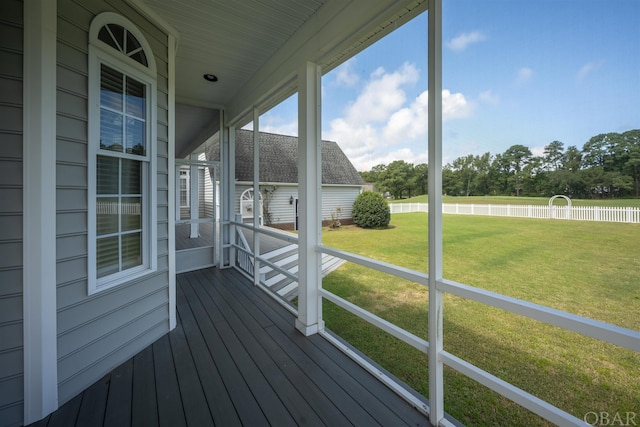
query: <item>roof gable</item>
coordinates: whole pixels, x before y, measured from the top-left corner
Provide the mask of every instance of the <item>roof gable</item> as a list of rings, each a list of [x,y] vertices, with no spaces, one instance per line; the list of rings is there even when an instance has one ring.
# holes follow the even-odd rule
[[[287,183],[298,183],[298,137],[260,132],[260,182]],[[322,141],[322,184],[364,185],[363,179],[335,141]],[[236,180],[241,181],[253,181],[253,131],[238,129],[236,133],[235,159],[236,163]],[[219,144],[214,144],[209,151],[209,158],[213,160],[219,159]]]

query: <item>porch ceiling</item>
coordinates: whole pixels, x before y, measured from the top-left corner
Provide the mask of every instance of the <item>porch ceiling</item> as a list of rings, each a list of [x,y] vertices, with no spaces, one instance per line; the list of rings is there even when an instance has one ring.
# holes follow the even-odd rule
[[[321,64],[325,73],[402,24],[426,9],[426,0],[245,0],[131,0],[174,29],[179,40],[176,64],[176,99],[179,104],[226,110],[226,121],[243,126],[248,120],[250,110],[255,104],[264,111],[294,93],[296,71],[306,60]],[[218,82],[206,82],[203,77],[207,72],[218,76]]]

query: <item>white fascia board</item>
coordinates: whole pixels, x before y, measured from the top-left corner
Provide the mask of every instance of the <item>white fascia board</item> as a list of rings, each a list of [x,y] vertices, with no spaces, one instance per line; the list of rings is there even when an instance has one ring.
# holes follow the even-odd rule
[[[381,38],[412,18],[427,10],[427,2],[420,0],[355,0],[348,2],[341,0],[328,0],[307,23],[303,25],[265,65],[255,73],[255,78],[248,82],[227,107],[228,122],[240,127],[250,120],[250,110],[257,105],[261,111],[266,111],[296,91],[298,68],[307,61],[319,64],[324,74]]]

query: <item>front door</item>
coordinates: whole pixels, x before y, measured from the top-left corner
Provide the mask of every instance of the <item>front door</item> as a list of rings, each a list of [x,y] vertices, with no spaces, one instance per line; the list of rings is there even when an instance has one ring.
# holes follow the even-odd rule
[[[211,267],[217,265],[216,248],[218,240],[219,226],[219,200],[217,188],[219,163],[200,160],[176,160],[176,209],[175,213],[176,269],[178,273]]]

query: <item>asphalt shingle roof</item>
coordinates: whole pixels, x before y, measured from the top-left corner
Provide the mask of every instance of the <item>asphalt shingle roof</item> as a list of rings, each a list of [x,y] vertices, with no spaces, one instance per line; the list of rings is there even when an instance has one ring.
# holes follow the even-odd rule
[[[297,164],[298,137],[260,132],[260,182],[298,183],[298,169]],[[322,184],[364,185],[362,178],[335,141],[322,141]],[[253,130],[236,130],[236,180],[241,181],[253,181]],[[208,158],[212,160],[219,160],[219,144],[215,144],[210,148]]]

